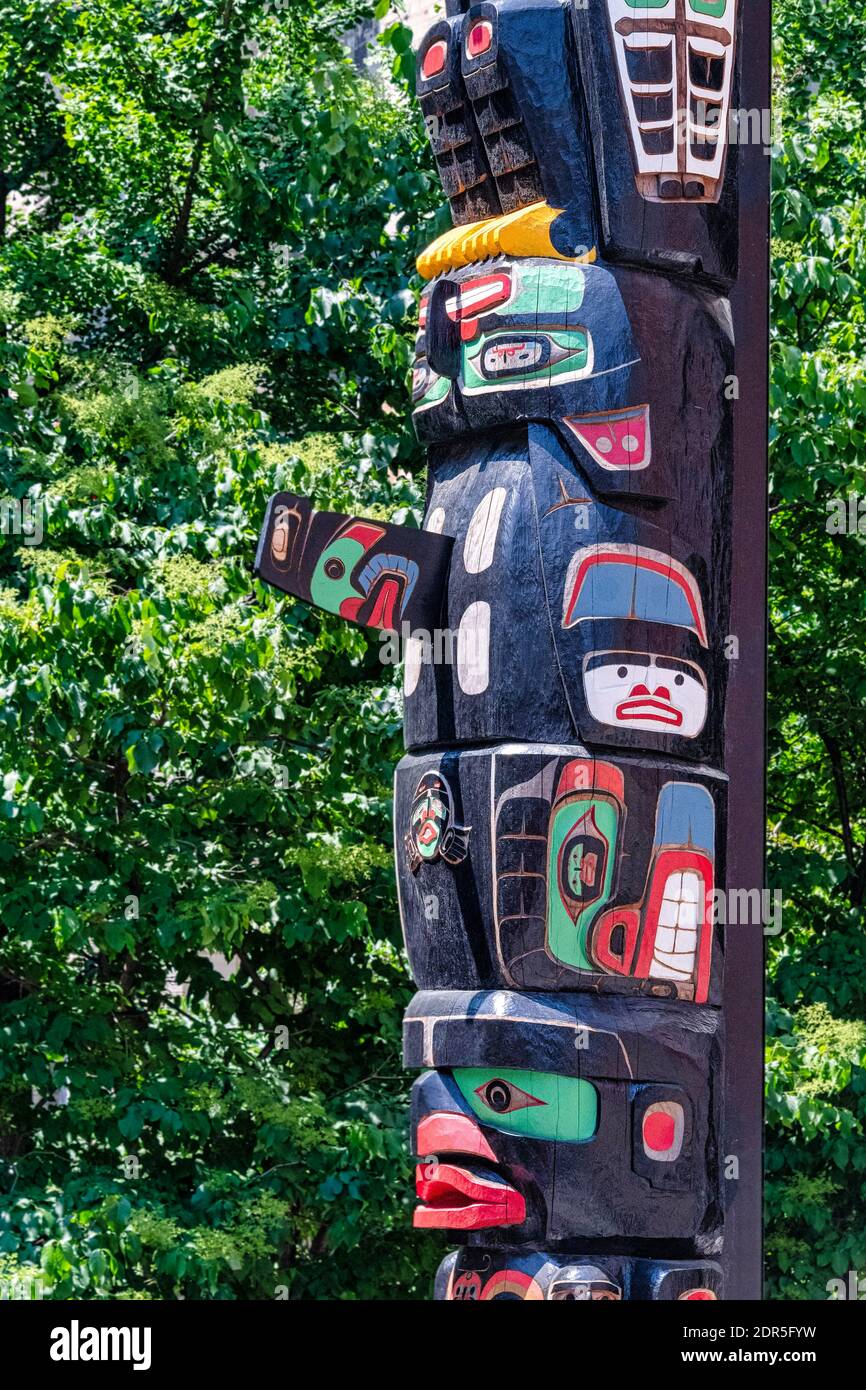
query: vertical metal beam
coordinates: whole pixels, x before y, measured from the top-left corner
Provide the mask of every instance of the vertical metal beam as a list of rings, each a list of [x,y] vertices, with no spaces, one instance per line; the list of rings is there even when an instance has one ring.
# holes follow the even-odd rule
[[[731,296],[740,394],[734,410],[731,634],[739,636],[739,656],[729,675],[726,729],[726,763],[729,775],[728,880],[731,887],[758,888],[764,885],[765,853],[767,526],[767,435],[769,335],[769,151],[759,144],[741,144],[737,151],[740,204],[740,272]],[[762,1297],[763,1042],[764,1011],[764,942],[762,929],[754,924],[727,927],[724,1005],[727,1033],[725,1096],[725,1151],[738,1159],[739,1178],[728,1182],[728,1208],[725,1231],[726,1298],[756,1300]],[[743,24],[749,40],[741,44],[740,108],[765,112],[770,110],[771,0],[744,0]]]

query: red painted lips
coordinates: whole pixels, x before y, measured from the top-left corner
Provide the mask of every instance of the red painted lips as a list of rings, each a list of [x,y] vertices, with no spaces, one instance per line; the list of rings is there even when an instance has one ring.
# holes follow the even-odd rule
[[[433,842],[437,837],[438,833],[434,817],[430,816],[425,818],[422,822],[421,826],[417,833],[418,842],[426,846]]]
[[[495,1174],[450,1163],[430,1162],[416,1167],[416,1192],[421,1204],[414,1213],[415,1227],[469,1230],[518,1224],[524,1221],[526,1212],[524,1199],[514,1188]]]
[[[679,728],[683,721],[683,713],[667,701],[658,697],[658,691],[655,696],[645,695],[631,698],[618,704],[615,712],[618,720],[649,720]]]
[[[523,1223],[526,1215],[525,1200],[519,1192],[496,1173],[479,1164],[455,1163],[433,1159],[416,1167],[416,1191],[420,1204],[414,1215],[415,1227],[471,1230]],[[467,1116],[446,1112],[433,1112],[418,1124],[416,1148],[419,1153],[437,1152],[495,1161],[495,1155],[480,1128]]]

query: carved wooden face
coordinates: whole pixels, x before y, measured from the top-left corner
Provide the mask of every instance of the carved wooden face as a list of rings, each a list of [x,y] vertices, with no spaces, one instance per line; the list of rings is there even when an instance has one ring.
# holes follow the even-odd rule
[[[620,1301],[622,1297],[622,1290],[619,1284],[609,1277],[605,1271],[594,1265],[575,1265],[562,1268],[552,1282],[547,1296],[552,1301]]]
[[[625,727],[653,732],[668,731],[691,739],[703,729],[707,711],[707,688],[705,676],[695,664],[677,658],[645,653],[608,651],[588,654],[584,659],[583,674],[584,690],[589,712],[598,722],[613,727]]]
[[[679,764],[656,765],[575,754],[572,748],[532,750],[506,748],[469,750],[438,757],[409,756],[398,769],[395,785],[396,824],[408,827],[413,809],[422,818],[415,794],[423,774],[436,771],[459,793],[462,837],[447,840],[438,858],[400,858],[399,871],[401,914],[413,974],[420,987],[500,984],[518,989],[556,990],[594,989],[604,994],[676,998],[701,1004],[718,1001],[720,959],[715,953],[716,806],[723,789],[700,772],[690,781]]]
[[[708,1117],[705,1079],[691,1054],[705,1051],[707,1038],[680,1036],[673,1046],[662,1036],[675,1022],[662,1016],[670,1004],[595,1006],[565,1001],[550,1010],[541,996],[463,995],[440,991],[417,996],[411,1010],[426,1011],[426,1055],[438,1068],[422,1075],[413,1086],[413,1148],[421,1160],[416,1171],[416,1226],[488,1233],[493,1245],[613,1235],[626,1226],[636,1237],[645,1229],[662,1238],[690,1237],[699,1229],[709,1197],[705,1160]],[[498,1007],[513,1012],[497,1017]]]
[[[575,416],[580,421],[571,431],[607,471],[645,466],[649,459],[648,408],[629,398],[629,374],[638,357],[616,278],[604,267],[538,259],[512,260],[505,257],[455,271],[432,283],[422,297],[413,381],[414,418],[420,435],[435,438],[440,429],[451,435],[460,430],[452,412],[458,400],[466,416],[463,428],[526,417],[533,401],[542,416]]]
[[[692,1173],[695,1111],[685,1090],[670,1083],[649,1088],[654,1099],[646,1100],[643,1088],[615,1087],[608,1081],[494,1066],[428,1073],[415,1083],[413,1102],[419,1115],[416,1144],[425,1156],[416,1171],[416,1227],[488,1232],[505,1243],[577,1238],[589,1229],[613,1236],[622,1220],[611,1211],[614,1191],[633,1231],[655,1235],[661,1223],[667,1235],[690,1236],[693,1206],[688,1190],[701,1176]],[[678,1174],[670,1191],[659,1187],[647,1201],[648,1187],[639,1179],[668,1169]],[[621,1137],[633,1131],[635,1151]]]
[[[620,88],[631,136],[638,190],[651,201],[715,202],[719,197],[726,156],[736,20],[736,0],[606,0]]]
[[[384,538],[383,528],[353,518],[323,549],[316,562],[310,582],[311,597],[314,603],[326,610],[376,628],[393,629],[398,626],[418,578],[418,564],[405,555],[377,552],[371,556],[372,547]]]
[[[422,860],[431,861],[438,857],[443,837],[451,819],[451,798],[447,783],[441,775],[436,773],[428,773],[420,780],[412,805],[410,835],[418,855]]]

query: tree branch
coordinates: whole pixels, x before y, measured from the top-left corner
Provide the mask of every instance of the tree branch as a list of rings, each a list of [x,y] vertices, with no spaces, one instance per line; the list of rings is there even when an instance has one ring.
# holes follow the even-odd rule
[[[836,792],[841,824],[841,836],[844,846],[846,859],[852,872],[856,872],[856,857],[855,844],[852,832],[850,810],[847,787],[841,753],[837,740],[829,734],[822,734],[822,739],[827,751]]]

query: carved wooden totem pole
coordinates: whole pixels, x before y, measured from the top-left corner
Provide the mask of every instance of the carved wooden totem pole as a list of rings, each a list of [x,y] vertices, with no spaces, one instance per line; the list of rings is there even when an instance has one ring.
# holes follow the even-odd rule
[[[757,1296],[761,922],[727,927],[727,888],[761,886],[766,160],[762,147],[745,144],[733,111],[766,106],[767,14],[760,0],[453,0],[419,44],[417,90],[454,226],[418,258],[424,288],[414,378],[414,421],[430,462],[424,531],[319,512],[287,493],[272,499],[256,562],[262,578],[357,623],[409,633],[404,672],[406,755],[397,768],[394,804],[400,906],[416,994],[405,1020],[405,1064],[422,1072],[412,1090],[412,1149],[418,1157],[416,1225],[450,1231],[461,1247],[440,1266],[437,1299],[692,1300]]]

